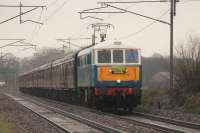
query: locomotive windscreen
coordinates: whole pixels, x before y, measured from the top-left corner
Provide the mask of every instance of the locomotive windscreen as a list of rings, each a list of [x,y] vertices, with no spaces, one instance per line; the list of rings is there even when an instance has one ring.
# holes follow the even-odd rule
[[[113,63],[123,63],[123,50],[113,50]]]
[[[110,63],[115,64],[135,64],[139,63],[139,58],[140,60],[139,54],[139,50],[137,49],[107,49],[103,50],[98,50],[97,55],[97,62],[101,64],[101,63],[112,64]]]
[[[100,50],[102,51],[98,51],[98,63],[111,63],[111,51],[109,50]]]
[[[139,50],[126,50],[125,53],[126,59],[126,63],[138,63],[139,62],[138,51]]]

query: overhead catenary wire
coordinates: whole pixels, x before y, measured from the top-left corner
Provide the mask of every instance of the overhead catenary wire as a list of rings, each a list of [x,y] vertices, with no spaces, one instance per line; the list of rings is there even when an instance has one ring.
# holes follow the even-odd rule
[[[2,46],[0,46],[0,49],[11,46],[35,46],[33,47],[37,46],[37,45],[27,42],[26,42],[23,40],[18,40],[4,45]],[[19,45],[16,44],[19,43]]]
[[[5,23],[16,18],[22,16],[20,15],[24,15],[34,10],[38,9],[38,7],[36,7],[34,8],[20,14],[5,20],[1,22],[0,23],[1,24]]]
[[[129,13],[142,17],[148,19],[154,20],[164,24],[171,25],[169,23],[162,20],[157,19],[147,16],[141,14],[131,11],[121,8],[108,4],[105,4],[109,6],[109,7],[113,7],[113,8],[117,9],[128,12]]]
[[[89,32],[87,28],[85,31],[81,33],[78,37],[82,37],[83,36]],[[90,23],[86,23],[85,25],[84,23],[84,26],[88,26],[89,24]],[[107,19],[109,19],[107,18],[102,21],[105,21]],[[108,16],[109,18],[111,16],[111,14]],[[112,15],[113,16],[118,14],[116,14]],[[119,0],[117,1],[121,1],[123,0]],[[91,18],[91,17],[90,16],[90,18]]]
[[[18,40],[4,45],[2,46],[0,46],[1,49],[14,44],[24,41],[22,40]]]
[[[170,0],[141,0],[139,1],[111,1],[99,2],[97,3],[104,4],[131,4],[132,3],[136,4],[139,3],[137,4],[144,3],[159,3],[166,2],[170,2]]]
[[[119,39],[126,39],[134,36],[142,32],[153,25],[153,24],[157,22],[158,21],[154,21],[146,25],[137,31],[125,36],[119,37]],[[158,19],[160,19],[168,13],[170,9],[168,9],[168,10],[163,13],[163,14],[158,17]]]
[[[105,20],[109,19],[114,16],[117,16],[119,14],[112,14],[114,15],[110,15],[105,19],[103,20]],[[129,6],[123,9],[128,9],[134,6],[136,4],[133,4]]]
[[[59,0],[55,0],[51,2],[48,6],[48,8],[56,4]]]
[[[3,24],[14,19],[19,17],[20,19],[20,24],[24,23],[25,22],[31,22],[39,24],[43,24],[42,23],[31,20],[22,21],[21,18],[22,16],[39,8],[43,8],[46,6],[39,6],[31,5],[25,6],[21,4],[21,3],[20,1],[20,5],[0,5],[1,8],[20,8],[20,13],[19,14],[19,15],[14,16],[5,20],[0,22],[0,24]],[[33,8],[29,10],[25,12],[23,12],[21,11],[22,9],[23,8]]]
[[[178,0],[181,2],[200,2],[200,0]]]
[[[57,8],[55,8],[57,9],[52,12],[54,13],[52,13],[47,17],[46,22],[47,22],[52,18],[65,6],[70,0],[65,0],[62,4],[62,5]]]
[[[126,2],[119,0],[121,1],[109,2],[100,2],[98,3],[103,4],[103,6],[111,7],[122,11],[131,13],[139,16],[142,17],[156,21],[158,21],[162,23],[170,25],[169,24],[169,23],[162,20],[157,19],[143,15],[142,15],[138,13],[133,12],[128,10],[126,10],[134,5],[136,4],[134,3],[140,3],[153,2],[151,1],[136,1]],[[131,5],[125,8],[121,8],[111,5],[109,5],[113,3],[125,3],[134,4],[132,5]],[[162,1],[152,1],[155,2],[170,2],[165,0],[164,0]],[[108,19],[113,16],[109,15],[107,19]],[[83,10],[83,12],[84,14],[84,11],[88,11],[87,10]],[[94,9],[96,9],[95,7]],[[91,10],[90,8],[89,10]],[[114,15],[116,15],[115,13]],[[105,22],[105,19],[104,20]]]
[[[81,37],[88,33],[89,31],[87,28],[85,31],[81,33],[78,37]],[[112,16],[119,15],[117,14],[109,14],[107,18],[102,20],[104,21],[112,17]],[[87,26],[92,23],[87,23],[85,24],[83,25],[85,26]],[[131,6],[129,6],[126,8],[124,9],[127,9],[133,6],[132,4]],[[116,0],[120,2],[121,1],[123,0]]]
[[[39,25],[35,25],[35,27],[33,31],[30,35],[30,38],[28,39],[31,43],[33,41],[34,37],[38,34],[41,29],[43,25]],[[43,7],[42,9],[39,17],[39,21],[41,21],[42,15],[44,11]],[[37,27],[39,26],[39,28]]]

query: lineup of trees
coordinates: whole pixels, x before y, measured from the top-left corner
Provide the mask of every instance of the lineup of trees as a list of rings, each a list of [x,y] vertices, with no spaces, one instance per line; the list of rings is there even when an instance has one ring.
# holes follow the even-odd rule
[[[151,84],[149,82],[154,74],[158,73],[159,72],[169,72],[169,59],[166,57],[165,57],[158,53],[154,53],[151,57],[142,57],[142,61],[143,73],[142,72],[143,78],[143,85],[147,85]]]
[[[5,56],[4,54],[4,58],[1,58],[0,61],[0,81],[2,81],[6,83],[6,84],[13,83],[9,85],[14,86],[16,77],[17,73],[18,74],[20,67],[19,58],[15,57],[13,54],[9,53],[8,52]]]
[[[63,57],[69,53],[73,51],[70,49],[66,52],[65,52],[62,50],[60,50],[52,48],[43,48],[39,50],[31,57],[23,58],[21,61],[21,72],[24,72],[32,69],[47,63]]]

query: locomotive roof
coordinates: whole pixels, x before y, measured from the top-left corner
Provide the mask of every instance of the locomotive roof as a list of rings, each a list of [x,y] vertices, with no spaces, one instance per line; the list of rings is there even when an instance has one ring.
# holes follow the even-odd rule
[[[116,40],[117,41],[113,40],[115,41],[111,40],[107,40],[109,41],[106,41],[99,43],[94,46],[87,49],[81,51],[78,55],[79,56],[89,53],[91,50],[98,49],[140,49],[135,47],[134,46],[134,45],[128,42],[124,41]]]
[[[135,49],[139,49],[135,47],[134,46],[134,45],[129,42],[118,40],[113,40],[115,41],[112,40],[108,40],[110,41],[105,41],[98,44],[93,47],[93,49],[97,49],[112,48],[127,48],[130,49],[128,48]]]

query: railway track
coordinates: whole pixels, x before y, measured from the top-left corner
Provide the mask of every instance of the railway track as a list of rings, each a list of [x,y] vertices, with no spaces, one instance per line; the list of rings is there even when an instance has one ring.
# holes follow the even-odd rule
[[[173,120],[169,119],[165,120],[166,119],[160,118],[158,117],[154,119],[153,117],[151,118],[145,116],[147,115],[142,116],[137,114],[138,115],[126,116],[120,116],[120,118],[134,123],[139,125],[155,129],[156,130],[158,130],[162,132],[171,133],[200,133],[199,126],[197,130],[196,124],[188,126],[185,125],[187,124],[183,122],[177,123]]]
[[[171,119],[165,117],[157,116],[151,114],[143,113],[134,111],[133,110],[132,115],[136,115],[137,116],[147,118],[153,120],[155,120],[168,123],[170,124],[174,124],[175,125],[184,127],[189,128],[200,130],[200,124],[188,122],[179,120]]]
[[[72,113],[62,110],[58,108],[56,108],[52,106],[50,106],[39,101],[37,101],[27,97],[19,96],[22,97],[27,101],[27,100],[29,101],[28,103],[29,105],[32,104],[31,106],[35,106],[35,105],[39,106],[36,108],[45,108],[42,110],[49,110],[46,113],[50,114],[49,113],[51,110],[54,114],[56,113],[69,118],[77,121],[86,125],[96,130],[90,131],[86,131],[88,132],[99,133],[103,132],[108,133],[125,133],[122,131],[108,126],[91,120],[87,119]],[[57,128],[58,128],[67,133],[73,133],[73,131],[68,130],[65,128],[64,128],[57,123],[52,121],[45,117],[41,115],[42,114],[35,111],[29,107],[26,106],[27,103],[23,104],[25,102],[22,99],[12,95],[8,94],[5,94],[8,96],[17,101],[22,101],[21,103],[28,109],[32,111],[34,113],[41,117],[50,122],[51,125]],[[80,133],[84,131],[82,130],[81,130]],[[42,112],[44,111],[40,111],[38,112]],[[76,133],[78,133],[77,130]]]
[[[172,133],[170,132],[179,133],[199,133],[200,131],[200,125],[198,124],[169,119],[165,118],[142,113],[137,112],[133,112],[133,113],[127,116],[119,116],[119,115],[102,112],[96,110],[83,107],[77,107],[78,110],[83,110],[89,111],[92,113],[101,114],[99,115],[109,116],[117,120],[125,121],[128,123],[133,124],[151,129],[154,129],[158,131],[163,132]],[[94,126],[94,128],[99,128],[97,129],[103,132],[109,132],[107,133],[114,132],[127,132],[125,131],[116,129],[111,127],[112,128],[107,129],[108,126],[105,127],[105,125],[92,121],[92,123],[90,123],[91,120],[81,117],[81,118],[84,122],[86,124],[90,126]],[[40,104],[44,104],[44,106],[47,106],[45,102],[43,101],[47,101],[57,106],[50,105],[52,106],[48,106],[48,108],[52,109],[52,107],[54,111],[55,107],[61,114],[66,115],[66,111],[64,111],[60,108],[64,108],[64,106],[69,106],[71,105],[59,102],[46,99],[42,99],[43,102],[40,102]],[[67,112],[67,115],[70,114],[72,119],[74,119],[80,121],[74,113],[72,116],[70,112]],[[34,98],[38,99],[40,98],[33,97],[34,100]],[[33,98],[29,99],[32,100],[32,99]]]
[[[189,133],[187,132],[195,133],[199,133],[200,131],[200,124],[183,121],[171,119],[163,117],[156,116],[154,115],[137,112],[133,111],[130,115],[126,116],[121,116],[113,114],[103,112],[99,112],[102,114],[111,116],[120,118],[122,120],[126,120],[132,123],[142,126],[155,129],[156,130],[163,132],[172,133],[170,132],[179,133]],[[91,110],[94,112],[97,110]]]
[[[56,128],[57,128],[62,131],[66,133],[71,133],[71,131],[67,130],[62,127],[58,125],[54,122],[50,120],[46,117],[42,115],[40,115],[42,114],[35,111],[35,110],[27,106],[26,107],[24,100],[18,97],[13,96],[13,95],[3,93],[5,94],[5,95],[11,98],[17,102],[22,105],[27,109],[31,111],[33,113],[39,117],[40,117],[49,122],[50,124],[51,125]],[[20,127],[20,128],[22,131],[26,131],[27,133],[30,131],[25,130],[25,129]],[[31,103],[30,105],[32,106]],[[24,104],[22,104],[23,102]]]

